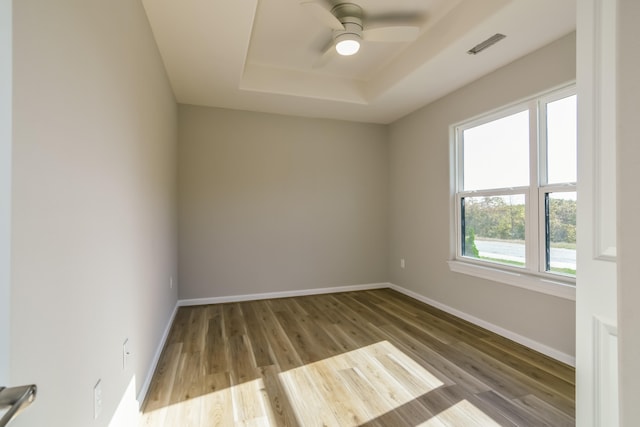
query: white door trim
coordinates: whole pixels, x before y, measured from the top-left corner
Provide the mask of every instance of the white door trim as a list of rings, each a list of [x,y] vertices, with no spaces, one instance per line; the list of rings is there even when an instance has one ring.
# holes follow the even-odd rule
[[[578,235],[576,293],[576,425],[583,427],[618,427],[619,403],[612,390],[617,390],[619,382],[617,324],[617,245],[616,204],[617,200],[616,181],[617,58],[616,12],[619,0],[582,0],[577,2],[577,47],[578,141]]]

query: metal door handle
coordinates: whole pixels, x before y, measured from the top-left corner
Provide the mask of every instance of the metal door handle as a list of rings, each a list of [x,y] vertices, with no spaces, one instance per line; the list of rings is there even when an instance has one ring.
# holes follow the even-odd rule
[[[0,427],[5,427],[25,408],[31,404],[34,400],[36,395],[37,389],[36,385],[28,385],[24,386],[14,387],[8,388],[0,387],[0,411],[9,408],[7,412],[0,418]]]

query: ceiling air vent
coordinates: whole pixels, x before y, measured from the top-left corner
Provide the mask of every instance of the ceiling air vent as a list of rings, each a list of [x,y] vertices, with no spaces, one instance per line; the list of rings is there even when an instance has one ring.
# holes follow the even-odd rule
[[[504,34],[497,33],[486,40],[478,44],[471,49],[466,52],[471,55],[475,55],[493,45],[506,37]]]

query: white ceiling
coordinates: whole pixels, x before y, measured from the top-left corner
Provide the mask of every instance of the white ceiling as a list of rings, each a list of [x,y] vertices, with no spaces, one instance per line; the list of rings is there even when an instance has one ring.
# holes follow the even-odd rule
[[[366,17],[409,14],[418,17],[421,25],[420,36],[412,43],[365,43],[356,55],[349,57],[335,56],[323,67],[314,67],[314,63],[331,41],[331,31],[297,0],[142,0],[178,103],[295,115],[380,123],[389,123],[446,94],[576,29],[576,0],[351,0],[360,4]],[[468,55],[466,51],[496,33],[504,33],[507,38],[478,55]],[[333,0],[326,4],[344,3]]]

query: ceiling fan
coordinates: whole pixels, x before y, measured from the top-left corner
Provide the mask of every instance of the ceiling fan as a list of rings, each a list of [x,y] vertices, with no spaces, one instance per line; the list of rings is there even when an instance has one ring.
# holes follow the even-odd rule
[[[388,15],[366,18],[360,5],[352,3],[340,3],[333,6],[322,0],[301,0],[300,4],[308,9],[323,24],[333,30],[332,41],[319,58],[314,64],[314,68],[326,64],[336,53],[343,56],[355,55],[359,50],[361,42],[406,42],[415,40],[419,34],[420,28],[417,24],[420,16],[412,14]]]

